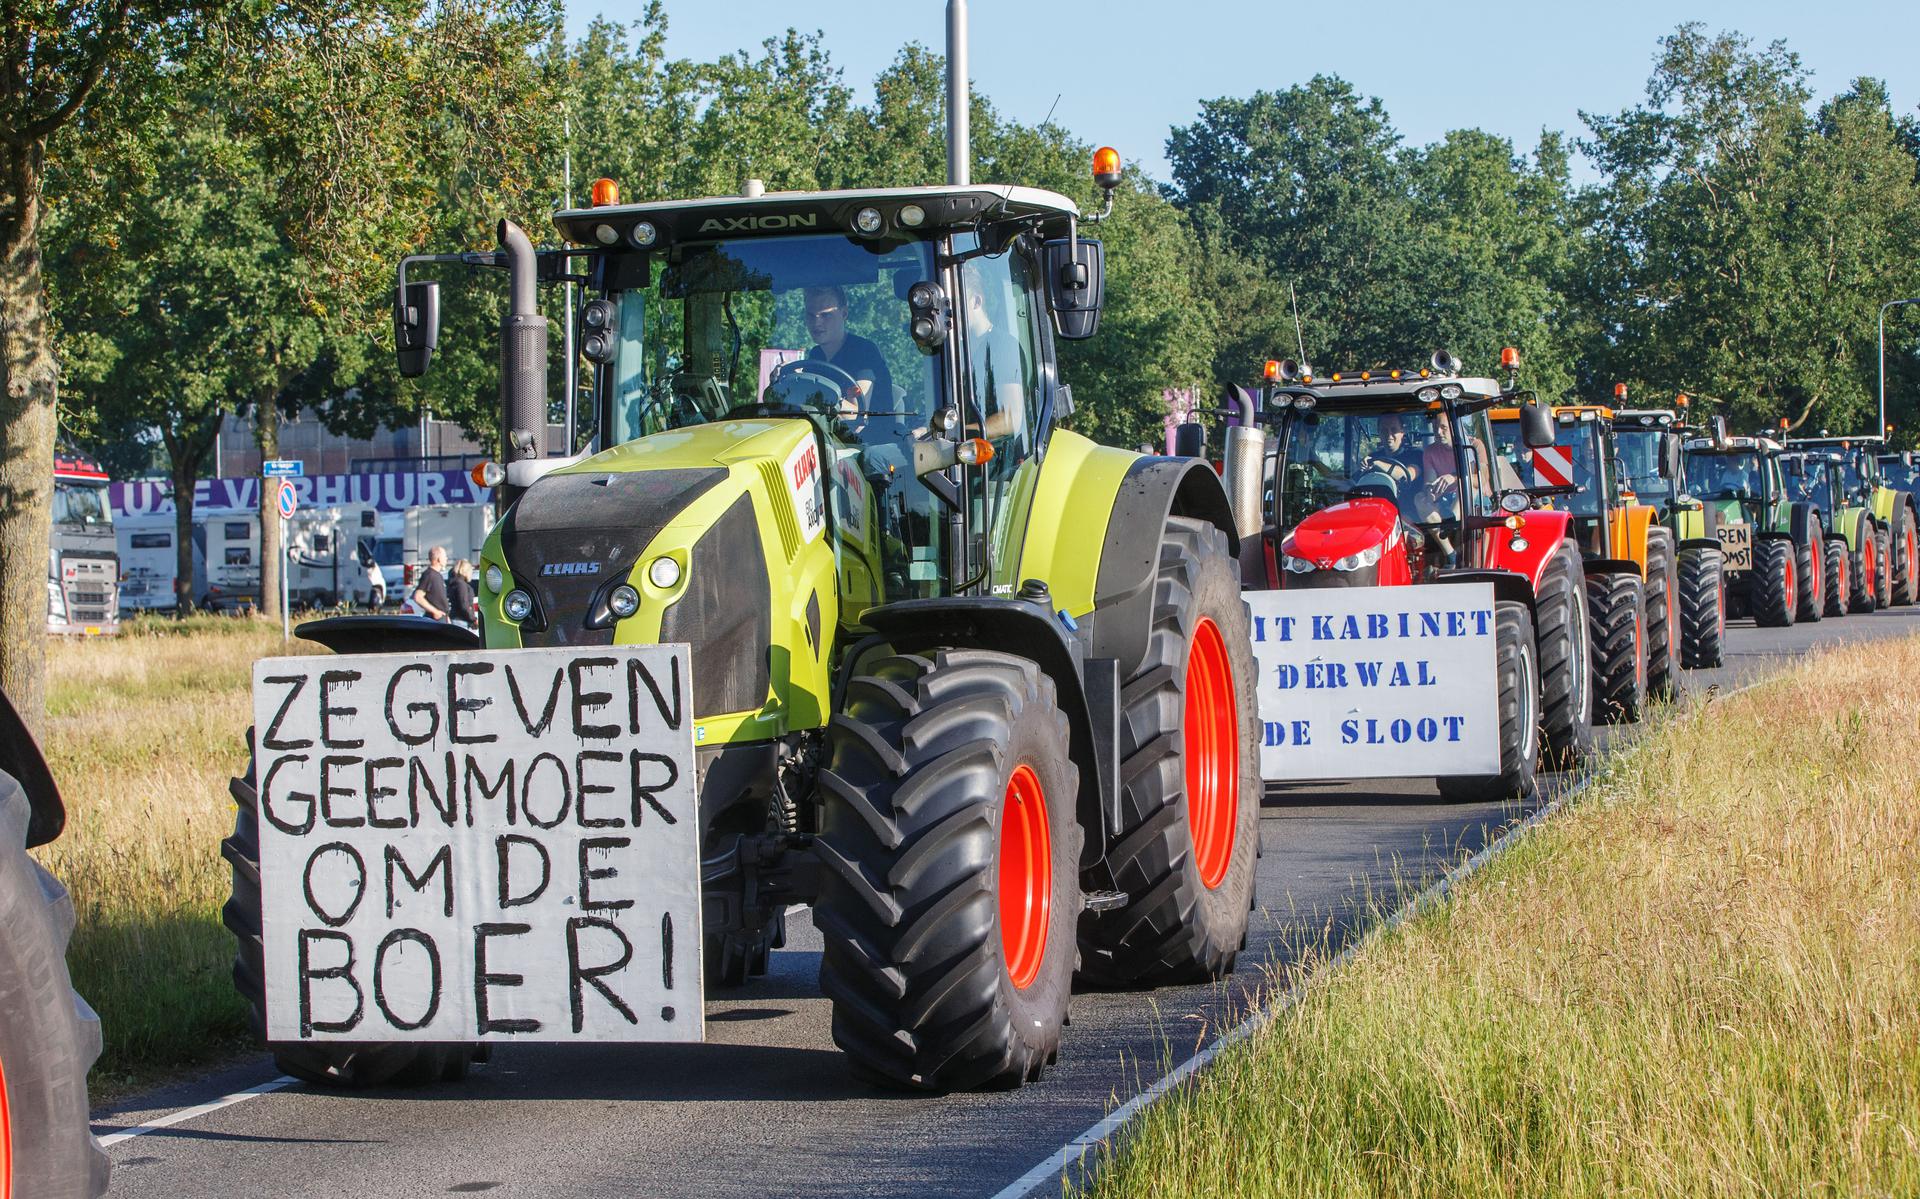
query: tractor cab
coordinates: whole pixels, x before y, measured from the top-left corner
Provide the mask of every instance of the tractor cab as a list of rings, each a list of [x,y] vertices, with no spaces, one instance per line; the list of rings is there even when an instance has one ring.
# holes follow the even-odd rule
[[[1741,523],[1757,527],[1771,525],[1775,506],[1788,497],[1778,459],[1783,449],[1780,443],[1767,436],[1695,438],[1685,442],[1685,464],[1693,494],[1714,508],[1721,523]]]
[[[1641,502],[1614,436],[1616,414],[1609,408],[1593,405],[1567,405],[1553,408],[1556,442],[1546,446],[1528,446],[1523,442],[1518,410],[1510,408],[1495,409],[1491,415],[1497,451],[1528,486],[1548,493],[1547,503],[1572,515],[1571,532],[1585,559],[1635,561],[1644,569],[1644,535],[1654,516],[1654,507]]]
[[[1524,525],[1531,502],[1524,483],[1494,448],[1487,411],[1513,399],[1494,379],[1463,377],[1441,368],[1332,374],[1324,380],[1275,363],[1270,376],[1279,381],[1263,395],[1262,416],[1276,431],[1269,462],[1263,561],[1243,556],[1243,579],[1255,588],[1390,585],[1432,581],[1443,573],[1490,567],[1496,527]]]
[[[1614,410],[1612,427],[1623,487],[1656,510],[1656,520],[1666,523],[1675,511],[1693,499],[1687,492],[1681,443],[1686,431],[1681,415],[1673,409]]]
[[[1920,462],[1913,451],[1883,451],[1875,455],[1883,478],[1889,487],[1906,492],[1911,497],[1920,497]]]

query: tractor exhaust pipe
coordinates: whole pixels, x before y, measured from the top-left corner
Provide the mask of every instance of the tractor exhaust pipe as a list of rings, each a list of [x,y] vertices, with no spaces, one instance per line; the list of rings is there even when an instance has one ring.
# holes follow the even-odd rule
[[[501,461],[507,464],[546,457],[548,322],[538,309],[536,278],[537,262],[534,249],[525,231],[512,221],[503,219],[498,223],[498,239],[510,269],[510,304],[501,324],[501,386],[502,432]]]
[[[1256,538],[1264,525],[1261,503],[1267,434],[1258,422],[1253,398],[1245,388],[1229,385],[1228,401],[1238,407],[1238,422],[1226,428],[1222,467],[1222,475],[1237,535],[1243,539]]]
[[[965,0],[947,0],[947,143],[948,165],[947,183],[951,186],[970,186],[970,116],[967,7]]]

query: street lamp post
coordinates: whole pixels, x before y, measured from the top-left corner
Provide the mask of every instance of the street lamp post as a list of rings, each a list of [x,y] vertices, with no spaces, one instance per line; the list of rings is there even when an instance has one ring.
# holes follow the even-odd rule
[[[1920,296],[1887,302],[1880,306],[1878,314],[1878,377],[1879,423],[1875,432],[1883,437],[1886,433],[1885,404],[1885,359],[1884,330],[1885,316],[1888,309],[1899,306],[1920,303]]]

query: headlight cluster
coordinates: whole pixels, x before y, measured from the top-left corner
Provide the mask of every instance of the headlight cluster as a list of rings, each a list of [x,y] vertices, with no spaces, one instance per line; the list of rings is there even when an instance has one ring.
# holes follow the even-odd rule
[[[1311,573],[1316,569],[1315,565],[1309,560],[1297,557],[1289,554],[1284,556],[1284,565],[1286,570],[1292,573]]]
[[[1334,561],[1334,569],[1344,572],[1349,572],[1375,566],[1382,556],[1383,546],[1375,545]]]

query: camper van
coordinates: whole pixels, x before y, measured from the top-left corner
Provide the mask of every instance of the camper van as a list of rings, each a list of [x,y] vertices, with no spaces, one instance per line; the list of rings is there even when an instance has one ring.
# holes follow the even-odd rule
[[[152,611],[173,611],[177,606],[175,583],[177,573],[176,518],[173,511],[116,517],[115,530],[120,562],[120,602],[123,610]],[[204,565],[201,548],[196,539],[193,555],[195,577],[201,581],[189,590],[191,595],[199,595],[204,588]]]

